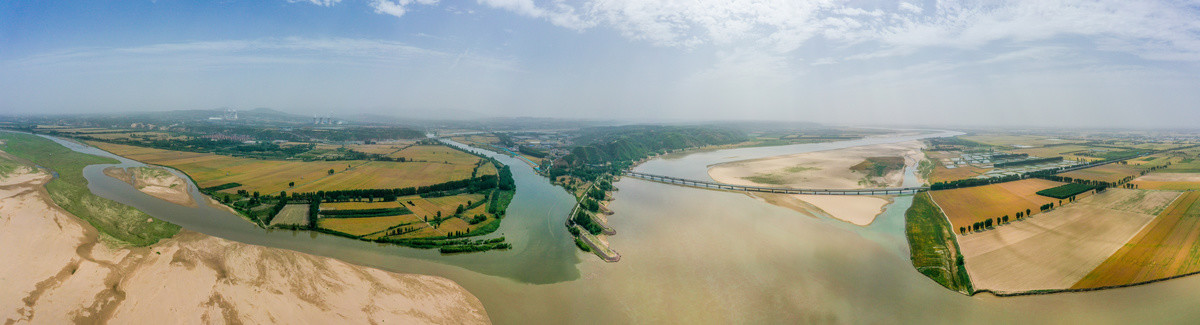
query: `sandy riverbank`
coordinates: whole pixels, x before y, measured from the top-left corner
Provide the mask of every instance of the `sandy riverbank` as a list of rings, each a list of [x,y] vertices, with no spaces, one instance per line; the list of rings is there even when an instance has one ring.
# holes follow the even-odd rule
[[[197,207],[197,203],[193,200],[188,192],[188,184],[184,179],[164,169],[157,167],[135,167],[131,168],[109,167],[102,172],[107,175],[118,179],[130,184],[136,189],[144,193],[169,202],[190,207]]]
[[[878,187],[882,185],[889,187],[900,187],[903,182],[903,170],[889,172],[882,177],[868,178],[866,174],[850,169],[871,157],[904,157],[906,167],[913,166],[924,158],[921,149],[923,145],[919,140],[897,143],[872,145],[732,162],[711,166],[708,171],[711,178],[722,183],[742,185],[805,188],[849,189]],[[837,219],[864,226],[871,223],[891,200],[889,196],[836,196],[764,194],[754,193],[759,197],[770,203],[806,213],[812,213],[813,209]]]
[[[94,228],[53,204],[43,186],[51,177],[27,169],[0,180],[0,248],[0,281],[0,318],[19,323],[95,323],[111,321],[124,323],[171,322],[287,323],[488,323],[486,312],[475,297],[450,280],[439,277],[391,273],[291,251],[244,244],[186,231],[149,247],[133,248],[109,247]]]

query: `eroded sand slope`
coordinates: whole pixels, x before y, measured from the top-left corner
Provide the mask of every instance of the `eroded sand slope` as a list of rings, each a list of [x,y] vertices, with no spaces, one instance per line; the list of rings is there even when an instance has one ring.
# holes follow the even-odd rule
[[[0,248],[0,316],[8,323],[64,323],[79,322],[160,323],[164,321],[186,323],[488,323],[487,316],[479,300],[452,281],[440,277],[399,274],[348,264],[337,260],[280,249],[249,245],[186,231],[147,248],[111,248],[102,243],[96,230],[52,204],[42,186],[50,176],[25,172],[0,180]]]
[[[106,175],[119,179],[133,186],[140,191],[147,194],[166,201],[195,208],[197,205],[188,192],[188,184],[184,179],[160,167],[136,167],[130,168],[110,167],[103,170]]]

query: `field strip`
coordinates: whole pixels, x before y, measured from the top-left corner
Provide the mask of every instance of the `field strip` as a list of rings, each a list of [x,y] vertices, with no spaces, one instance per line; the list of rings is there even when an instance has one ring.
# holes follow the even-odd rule
[[[1200,200],[1200,192],[1188,192],[1179,195],[1150,223],[1144,227],[1118,250],[1079,281],[1072,288],[1090,288],[1125,285],[1161,279],[1200,271],[1194,259],[1197,249],[1197,238],[1200,234],[1200,216],[1188,213],[1190,208]]]
[[[300,188],[331,177],[337,176],[339,173],[346,172],[346,170],[340,171],[340,172],[335,170],[335,173],[331,174],[326,174],[323,176],[304,183],[297,183],[296,186],[290,188]],[[361,164],[357,165],[351,165],[350,169],[366,166],[376,161],[366,161]]]
[[[964,236],[960,242],[967,269],[976,288],[1010,293],[1037,290],[1068,289],[1079,282],[1140,234],[1156,219],[1155,215],[1115,209],[1110,206],[1128,199],[1148,195],[1164,198],[1171,195],[1178,196],[1178,192],[1144,193],[1134,190],[1111,189],[1068,205],[987,231]],[[1174,200],[1157,200],[1165,206]]]

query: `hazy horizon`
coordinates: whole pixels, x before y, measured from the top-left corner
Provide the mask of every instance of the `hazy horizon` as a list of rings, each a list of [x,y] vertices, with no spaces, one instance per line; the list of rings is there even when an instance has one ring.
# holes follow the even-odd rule
[[[930,1],[888,2],[696,1],[692,2],[480,0],[474,3],[425,0],[278,0],[196,4],[168,1],[69,4],[8,2],[0,6],[0,115],[91,113],[263,107],[299,114],[410,114],[413,118],[538,117],[596,120],[671,121],[757,120],[872,125],[1054,126],[1141,128],[1190,128],[1200,117],[1200,68],[1200,3],[1083,1]]]

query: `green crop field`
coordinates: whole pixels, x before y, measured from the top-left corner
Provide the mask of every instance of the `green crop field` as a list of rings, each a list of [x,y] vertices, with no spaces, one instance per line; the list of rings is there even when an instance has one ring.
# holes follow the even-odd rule
[[[1035,192],[1039,195],[1060,199],[1064,199],[1095,189],[1095,186],[1091,185],[1076,183],[1072,183]]]

